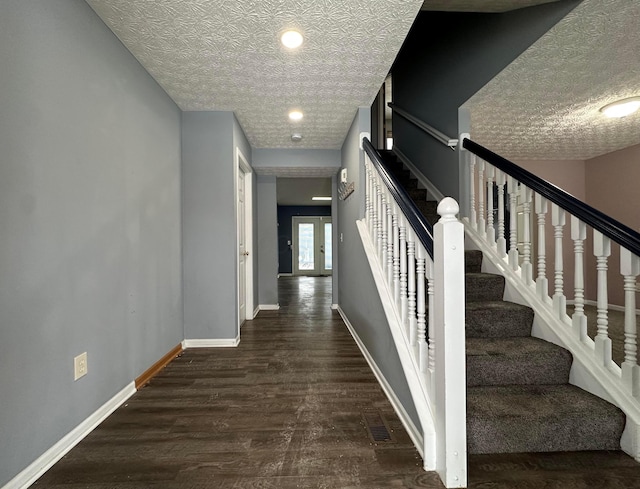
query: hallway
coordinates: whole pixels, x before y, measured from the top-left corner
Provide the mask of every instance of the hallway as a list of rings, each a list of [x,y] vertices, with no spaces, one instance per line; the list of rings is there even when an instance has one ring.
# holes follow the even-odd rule
[[[422,461],[337,312],[331,310],[331,277],[284,277],[279,279],[280,311],[264,311],[243,326],[239,348],[193,349],[184,352],[41,478],[33,487],[102,489],[181,488],[265,488],[281,489],[304,488],[443,488],[436,474],[422,471]],[[640,488],[640,465],[621,452],[582,452],[558,454],[519,454],[470,456],[469,465],[469,488]],[[370,421],[383,420],[393,440],[373,443],[365,424],[365,413]]]
[[[422,461],[338,313],[331,310],[331,277],[284,277],[279,279],[280,311],[261,311],[256,319],[243,324],[239,348],[188,349],[103,423],[38,481],[34,487],[61,488],[283,488],[331,488],[442,487],[436,475],[422,471]],[[373,444],[363,419],[364,413],[385,421],[393,441]]]

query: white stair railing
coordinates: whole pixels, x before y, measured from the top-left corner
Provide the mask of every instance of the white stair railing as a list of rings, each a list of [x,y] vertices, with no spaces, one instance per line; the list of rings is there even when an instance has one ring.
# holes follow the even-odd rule
[[[520,283],[518,289],[524,293],[531,292],[538,307],[548,308],[554,333],[590,373],[599,385],[594,391],[605,391],[608,397],[627,414],[627,429],[622,441],[623,449],[640,461],[640,368],[637,362],[637,334],[636,283],[640,270],[640,234],[583,203],[572,196],[477,144],[464,135],[461,139],[469,164],[470,208],[466,219],[471,233],[505,263],[503,270],[512,269]],[[622,304],[617,308],[624,311],[624,330],[612,332],[609,326],[609,293],[615,286],[624,291]],[[491,236],[496,188],[497,181],[498,241],[494,241]],[[596,284],[594,297],[588,302],[585,297],[585,275],[592,277]],[[500,244],[503,234],[501,222],[509,215],[509,250]],[[596,307],[595,324],[590,324],[584,308],[589,302]],[[566,290],[566,269],[573,270],[573,290]],[[548,260],[546,235],[552,236],[553,263]],[[593,249],[590,256],[585,251],[585,242],[590,235]],[[619,256],[619,264],[610,264],[610,256]],[[574,304],[571,316],[567,315],[567,302]],[[502,173],[507,175],[506,198],[502,177]],[[615,360],[611,349],[624,353]],[[617,279],[612,270],[614,266],[621,271]],[[590,265],[592,273],[585,274],[585,265]],[[550,223],[547,217],[550,210]]]
[[[380,273],[374,273],[384,284],[377,286],[386,289],[380,298],[388,297],[393,304],[387,304],[389,324],[424,432],[424,469],[437,470],[446,487],[466,487],[466,383],[464,313],[464,260],[464,225],[456,218],[459,208],[455,200],[446,197],[438,206],[439,222],[434,226],[432,239],[430,227],[415,205],[387,171],[369,141],[364,139],[366,180],[365,191],[365,219],[358,224],[367,228],[360,235],[369,240],[377,259],[369,261]]]

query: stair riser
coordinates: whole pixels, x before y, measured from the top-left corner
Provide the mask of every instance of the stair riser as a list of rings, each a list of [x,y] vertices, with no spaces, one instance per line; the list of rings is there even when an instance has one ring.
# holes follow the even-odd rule
[[[532,358],[524,358],[520,356],[472,355],[467,357],[467,386],[491,385],[491,386],[516,384],[525,385],[563,384],[568,382],[572,359],[571,355],[565,350],[560,350],[551,354],[536,356]]]
[[[491,301],[503,300],[504,288],[504,277],[498,275],[484,274],[466,274],[465,280],[466,298],[466,302]]]
[[[503,301],[500,301],[494,304],[487,302],[467,305],[465,314],[466,320],[466,334],[467,338],[489,338],[512,337],[526,337],[530,336],[534,316],[533,311],[529,308]],[[487,304],[487,307],[482,308],[482,304]]]
[[[529,422],[524,433],[521,425],[497,426],[492,423],[470,418],[467,425],[468,433],[475,433],[468,437],[467,451],[471,454],[544,452],[603,450],[620,450],[620,438],[622,434],[622,428],[612,433],[610,429],[593,429],[589,424],[589,419],[573,420],[562,420],[552,423],[543,422],[534,424]],[[610,423],[617,423],[614,419]]]

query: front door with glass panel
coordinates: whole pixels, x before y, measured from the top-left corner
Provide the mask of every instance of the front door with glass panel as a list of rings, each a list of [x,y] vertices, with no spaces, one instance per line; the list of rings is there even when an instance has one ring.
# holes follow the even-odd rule
[[[294,245],[293,256],[293,271],[294,275],[332,275],[332,225],[330,217],[293,217],[293,241]]]

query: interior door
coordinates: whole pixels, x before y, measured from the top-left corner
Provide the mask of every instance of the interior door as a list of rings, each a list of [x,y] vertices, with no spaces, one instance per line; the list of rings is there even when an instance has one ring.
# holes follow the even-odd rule
[[[240,326],[246,319],[246,265],[248,253],[246,246],[246,234],[245,223],[246,219],[245,206],[245,175],[243,171],[238,171],[238,203],[237,207],[238,211],[238,226],[239,268],[238,274],[239,306],[239,320]]]
[[[299,217],[297,216],[293,218],[293,241],[294,245],[293,262],[293,271],[294,275],[332,275],[332,223],[330,217]]]

